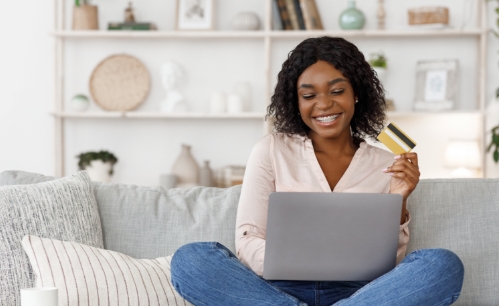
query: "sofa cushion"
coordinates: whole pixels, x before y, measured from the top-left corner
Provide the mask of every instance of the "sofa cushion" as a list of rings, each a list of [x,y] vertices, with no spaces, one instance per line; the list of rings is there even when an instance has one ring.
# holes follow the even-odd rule
[[[98,247],[103,247],[102,232],[96,200],[92,188],[92,184],[86,172],[79,172],[68,177],[36,184],[6,186],[0,187],[0,305],[19,305],[19,289],[33,286],[34,277],[27,257],[22,249],[21,240],[27,234],[67,241],[72,241]]]
[[[217,188],[197,187],[189,189],[153,187],[144,187],[132,185],[93,182],[95,194],[99,208],[103,231],[105,248],[137,258],[154,258],[172,254],[181,246],[190,242],[205,241],[218,241],[235,253],[235,222],[241,186],[237,186],[229,188]],[[53,178],[19,171],[8,171],[0,174],[0,183],[10,184],[15,183],[29,183]]]
[[[37,278],[37,287],[58,287],[59,305],[98,305],[102,304],[109,305],[191,305],[178,294],[171,283],[171,274],[170,265],[172,256],[153,259],[135,259],[117,252],[99,249],[76,243],[43,238],[27,235],[22,241],[22,245],[28,256]]]
[[[410,197],[408,203],[412,218],[410,225],[411,236],[408,247],[408,252],[418,249],[439,247],[451,250],[457,254],[463,262],[465,269],[465,276],[461,296],[454,305],[499,305],[499,296],[497,292],[499,285],[499,179],[435,179],[433,180],[421,180],[416,189]]]

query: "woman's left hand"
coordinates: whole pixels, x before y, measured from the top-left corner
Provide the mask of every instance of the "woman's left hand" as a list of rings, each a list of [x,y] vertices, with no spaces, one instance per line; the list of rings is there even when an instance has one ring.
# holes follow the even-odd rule
[[[419,181],[420,174],[418,164],[418,158],[417,153],[404,153],[396,156],[395,157],[396,160],[391,167],[383,170],[386,173],[392,175],[390,186],[390,193],[396,193],[402,195],[405,202],[409,196],[416,187]]]

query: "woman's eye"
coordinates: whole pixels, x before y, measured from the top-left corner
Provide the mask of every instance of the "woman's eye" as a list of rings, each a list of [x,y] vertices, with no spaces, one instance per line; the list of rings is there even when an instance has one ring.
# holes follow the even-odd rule
[[[344,89],[339,89],[341,90],[334,90],[330,93],[333,94],[340,94],[344,92]]]
[[[311,99],[312,99],[316,96],[314,95],[304,95],[303,98],[308,100]]]

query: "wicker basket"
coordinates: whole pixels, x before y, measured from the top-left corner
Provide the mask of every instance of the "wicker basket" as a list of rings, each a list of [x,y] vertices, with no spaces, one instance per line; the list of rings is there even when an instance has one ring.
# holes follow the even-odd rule
[[[408,9],[408,17],[409,25],[437,24],[442,24],[449,25],[449,12],[448,8],[444,7],[422,7],[418,8]]]
[[[91,5],[83,5],[79,6],[74,6],[73,11],[73,19],[72,30],[98,30],[98,10],[97,6]]]
[[[90,80],[90,93],[96,104],[108,111],[130,111],[138,107],[146,98],[150,90],[151,82],[149,73],[143,63],[136,58],[129,55],[121,54],[110,56],[99,63],[92,73]]]

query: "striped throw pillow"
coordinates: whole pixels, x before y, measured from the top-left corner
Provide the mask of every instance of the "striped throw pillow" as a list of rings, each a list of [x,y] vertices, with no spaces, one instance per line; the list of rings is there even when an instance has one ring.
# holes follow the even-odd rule
[[[171,283],[171,277],[170,264],[172,256],[164,257],[150,260],[146,259],[138,260],[117,252],[92,247],[77,243],[41,238],[35,236],[27,235],[22,239],[22,245],[29,258],[32,268],[36,275],[36,287],[58,287],[59,305],[191,305],[176,292]]]

